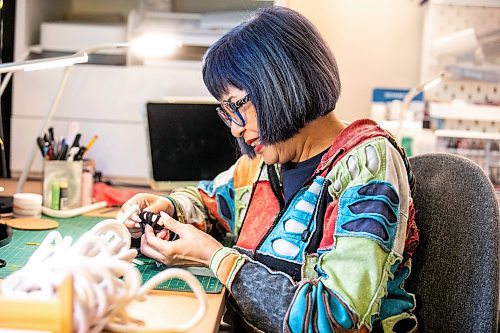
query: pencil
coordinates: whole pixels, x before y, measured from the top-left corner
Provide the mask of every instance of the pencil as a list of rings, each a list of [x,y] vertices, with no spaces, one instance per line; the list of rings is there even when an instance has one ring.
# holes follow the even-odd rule
[[[85,156],[85,154],[91,147],[95,142],[97,140],[98,136],[96,135],[94,135],[91,139],[86,146],[84,151],[82,155],[82,158],[84,154]]]

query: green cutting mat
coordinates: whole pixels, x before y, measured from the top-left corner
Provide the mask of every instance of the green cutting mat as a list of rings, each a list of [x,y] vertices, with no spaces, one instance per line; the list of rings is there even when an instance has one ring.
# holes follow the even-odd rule
[[[5,246],[0,248],[0,258],[6,261],[7,265],[0,269],[0,278],[3,278],[23,267],[38,247],[37,245],[28,245],[32,243],[40,244],[46,236],[52,230],[36,231],[32,231],[18,230],[14,229],[11,242]],[[60,224],[56,230],[60,232],[62,236],[70,236],[77,240],[81,235],[91,228],[97,223],[105,218],[99,217],[76,216],[76,217],[63,219],[51,218]],[[142,274],[143,283],[151,278],[166,268],[165,266],[157,267],[156,262],[150,258],[140,257],[139,259],[145,264],[136,266]],[[203,274],[199,275],[195,275],[207,293],[220,293],[222,289],[222,284],[217,278]],[[162,290],[185,291],[191,291],[184,281],[179,279],[171,279],[159,285],[156,289]]]

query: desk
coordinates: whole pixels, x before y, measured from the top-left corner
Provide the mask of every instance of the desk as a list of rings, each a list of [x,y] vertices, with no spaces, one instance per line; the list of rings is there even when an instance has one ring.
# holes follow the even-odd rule
[[[128,312],[131,316],[145,321],[149,325],[159,326],[163,324],[181,323],[186,321],[195,314],[197,307],[197,302],[193,293],[182,292],[155,290],[149,294],[147,301],[143,302],[134,302],[127,308]],[[220,294],[207,294],[208,307],[207,308],[207,313],[202,321],[194,328],[189,332],[217,332],[223,312],[225,304],[225,288]],[[15,191],[16,180],[12,180],[0,179],[0,186],[4,187],[5,191],[0,193],[0,195],[12,195]],[[41,193],[42,189],[41,182],[32,181],[28,181],[24,188],[26,192]]]

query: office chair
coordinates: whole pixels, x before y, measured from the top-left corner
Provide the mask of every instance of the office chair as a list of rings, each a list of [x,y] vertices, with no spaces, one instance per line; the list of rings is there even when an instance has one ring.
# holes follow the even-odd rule
[[[491,183],[480,167],[466,158],[449,154],[436,153],[416,156],[409,159],[416,178],[416,190],[414,201],[416,212],[416,222],[420,232],[420,243],[414,256],[412,272],[405,286],[406,290],[416,294],[417,300],[416,314],[419,318],[419,332],[433,333],[452,332],[484,333],[497,332],[498,327],[499,277],[499,211],[497,198]]]

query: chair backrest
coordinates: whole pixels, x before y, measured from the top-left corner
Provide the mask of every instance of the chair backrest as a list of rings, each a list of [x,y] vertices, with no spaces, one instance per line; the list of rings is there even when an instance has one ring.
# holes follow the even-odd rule
[[[412,272],[405,286],[407,290],[417,295],[417,315],[419,319],[420,332],[469,332],[485,333],[497,331],[499,285],[499,216],[498,201],[491,183],[482,170],[470,160],[459,156],[448,154],[426,154],[409,158],[416,180],[416,193],[414,200],[416,211],[416,222],[420,232],[420,244],[414,256]]]

